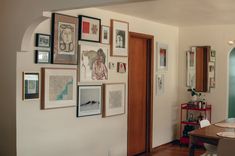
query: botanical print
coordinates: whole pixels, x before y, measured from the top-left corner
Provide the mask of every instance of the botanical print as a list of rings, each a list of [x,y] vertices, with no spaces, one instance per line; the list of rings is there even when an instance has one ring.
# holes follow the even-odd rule
[[[125,46],[125,39],[126,41],[125,36],[125,31],[123,30],[118,30],[117,28],[116,33],[116,48],[125,48],[126,44]]]
[[[122,99],[123,99],[122,95],[122,91],[120,90],[113,90],[115,91],[110,91],[109,94],[109,108],[112,108],[110,109],[115,108],[120,108],[122,105]]]
[[[75,24],[66,23],[62,22],[59,22],[58,27],[58,43],[59,47],[58,48],[58,54],[70,55],[74,55],[75,53]]]
[[[49,79],[49,100],[52,101],[68,100],[72,100],[73,98],[73,81],[74,81],[72,76],[50,76]]]
[[[108,49],[104,47],[99,47],[93,46],[83,45],[81,46],[80,59],[80,81],[102,80],[106,80],[108,79],[107,58]]]

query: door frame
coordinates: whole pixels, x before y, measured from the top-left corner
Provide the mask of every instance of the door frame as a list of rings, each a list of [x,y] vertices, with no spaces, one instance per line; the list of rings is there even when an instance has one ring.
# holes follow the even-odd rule
[[[147,82],[147,87],[146,92],[147,98],[146,105],[147,103],[146,121],[147,125],[146,126],[146,153],[148,153],[152,151],[153,150],[152,146],[153,128],[153,87],[154,69],[154,36],[152,35],[143,34],[134,32],[129,32],[129,44],[130,42],[131,37],[134,37],[146,39],[148,43],[147,44],[147,72],[146,70],[147,76],[146,74]],[[127,116],[127,137],[129,132],[128,128],[128,124],[129,125],[128,113]],[[128,141],[128,137],[127,138],[127,151],[129,146]],[[128,110],[127,112],[129,112],[129,104],[128,106]],[[128,82],[130,81],[128,75]],[[129,82],[128,84],[128,91],[129,89]],[[129,95],[128,97],[128,104],[129,102]],[[128,59],[128,65],[129,63],[129,57]],[[129,56],[129,52],[128,50],[128,54]],[[126,152],[129,153],[129,151]]]

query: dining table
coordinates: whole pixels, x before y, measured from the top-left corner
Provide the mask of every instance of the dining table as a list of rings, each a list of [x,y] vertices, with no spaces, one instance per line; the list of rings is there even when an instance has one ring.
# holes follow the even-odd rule
[[[189,156],[194,156],[195,148],[200,142],[202,143],[206,143],[211,144],[217,146],[221,137],[221,136],[217,135],[222,132],[235,132],[235,126],[234,128],[231,126],[226,126],[226,124],[229,125],[235,125],[235,118],[231,118],[224,120],[214,124],[212,124],[206,127],[197,129],[190,132],[189,133]]]

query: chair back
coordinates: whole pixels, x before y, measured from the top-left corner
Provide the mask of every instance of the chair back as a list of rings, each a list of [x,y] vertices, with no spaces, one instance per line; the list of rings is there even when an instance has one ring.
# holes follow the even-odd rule
[[[200,122],[200,127],[202,128],[210,125],[210,121],[206,119],[202,120]]]
[[[235,151],[235,139],[227,138],[221,138],[219,141],[218,147],[217,150],[217,155],[220,156],[230,156],[234,155]]]

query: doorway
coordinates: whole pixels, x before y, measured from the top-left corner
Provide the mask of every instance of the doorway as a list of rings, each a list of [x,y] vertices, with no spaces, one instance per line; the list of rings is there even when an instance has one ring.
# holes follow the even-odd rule
[[[152,106],[153,100],[152,96],[153,90],[153,50],[154,36],[130,32],[129,35],[129,45],[128,64],[129,68],[128,75],[128,148],[128,156],[131,156],[143,153],[147,153],[151,151],[152,147]]]
[[[235,47],[231,52],[229,58],[229,99],[228,116],[230,118],[234,118],[235,116]]]

